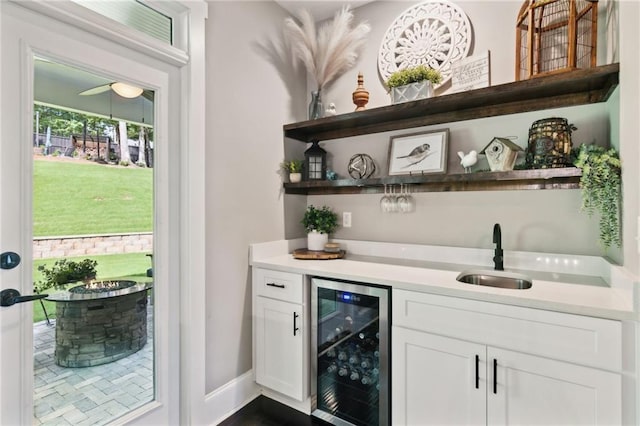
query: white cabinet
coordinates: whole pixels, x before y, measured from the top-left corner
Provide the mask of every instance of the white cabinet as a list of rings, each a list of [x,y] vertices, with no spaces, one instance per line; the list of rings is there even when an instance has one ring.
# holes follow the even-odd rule
[[[485,423],[486,413],[486,369],[485,346],[399,327],[392,327],[392,425],[480,425]]]
[[[487,419],[490,425],[522,424],[537,425],[621,425],[621,375],[601,370],[490,347],[487,352],[489,363],[489,379]],[[494,390],[493,378],[494,373],[496,378]]]
[[[392,365],[392,408],[394,425],[467,424],[613,425],[622,423],[621,368],[621,322],[441,296],[397,290],[393,294]]]
[[[303,401],[308,395],[308,357],[309,345],[306,324],[307,319],[306,300],[306,292],[303,275],[255,268],[253,272],[253,324],[254,346],[254,367],[255,379],[257,383],[299,401]]]

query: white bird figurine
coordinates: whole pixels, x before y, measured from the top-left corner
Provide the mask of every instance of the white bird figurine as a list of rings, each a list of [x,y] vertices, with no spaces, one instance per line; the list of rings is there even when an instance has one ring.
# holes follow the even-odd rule
[[[460,164],[464,169],[466,174],[471,172],[471,167],[476,164],[478,160],[478,156],[477,151],[471,150],[466,156],[463,151],[456,152],[461,160]]]
[[[325,112],[324,116],[326,117],[338,115],[337,114],[336,108],[334,103],[330,103],[326,109]]]

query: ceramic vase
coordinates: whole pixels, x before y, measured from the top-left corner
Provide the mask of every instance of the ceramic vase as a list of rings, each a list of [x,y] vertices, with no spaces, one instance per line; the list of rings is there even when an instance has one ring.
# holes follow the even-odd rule
[[[289,181],[292,183],[297,183],[301,182],[302,176],[302,174],[300,173],[290,173],[289,176]]]
[[[309,232],[307,236],[308,240],[307,249],[313,251],[323,251],[325,245],[328,241],[328,234],[318,232],[314,230],[314,231]]]

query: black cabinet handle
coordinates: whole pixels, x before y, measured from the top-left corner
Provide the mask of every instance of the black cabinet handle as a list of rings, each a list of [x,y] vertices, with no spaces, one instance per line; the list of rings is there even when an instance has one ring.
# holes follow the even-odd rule
[[[493,393],[496,394],[497,394],[497,359],[494,358],[493,361]]]
[[[296,333],[299,329],[296,324],[297,319],[299,315],[295,312],[293,312],[293,336],[296,336]]]
[[[478,389],[479,389],[479,355],[476,354],[475,357],[475,388]]]
[[[284,289],[285,287],[285,285],[283,284],[270,283],[266,283],[267,286],[279,288]]]

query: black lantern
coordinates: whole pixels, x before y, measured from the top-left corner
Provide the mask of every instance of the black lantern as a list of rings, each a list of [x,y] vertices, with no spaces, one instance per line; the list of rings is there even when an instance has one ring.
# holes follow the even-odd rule
[[[326,151],[319,146],[317,141],[313,141],[311,147],[305,151],[305,180],[326,180]]]

